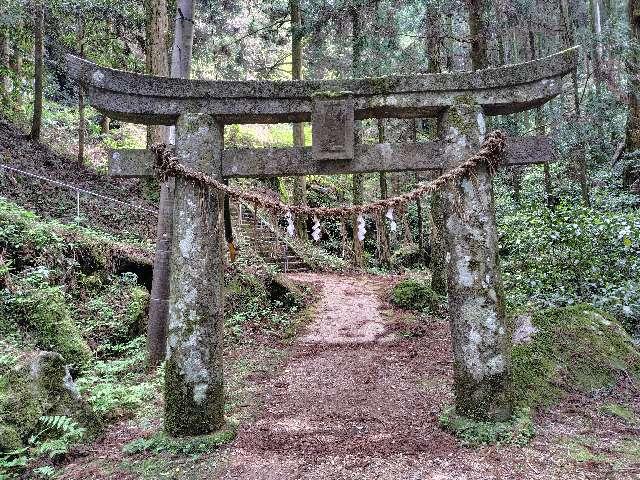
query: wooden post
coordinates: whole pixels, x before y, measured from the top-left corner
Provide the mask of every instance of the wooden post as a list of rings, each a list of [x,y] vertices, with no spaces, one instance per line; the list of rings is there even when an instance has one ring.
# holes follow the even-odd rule
[[[165,368],[165,429],[172,436],[207,434],[221,427],[224,422],[224,408],[222,362],[223,346],[223,297],[222,293],[223,273],[223,197],[219,194],[211,194],[190,182],[178,177],[175,181],[175,192],[170,270],[169,320],[167,344],[167,360]],[[221,165],[223,142],[223,126],[208,114],[185,114],[180,116],[176,126],[176,153],[183,164],[200,172],[221,177]]]
[[[165,360],[169,293],[169,278],[171,243],[171,236],[173,209],[173,194],[175,186],[175,179],[169,179],[160,183],[160,196],[156,240],[156,248],[153,269],[151,294],[147,327],[147,345],[149,357],[149,366],[151,370]]]
[[[454,389],[457,414],[476,419],[497,421],[507,419],[512,413],[506,393],[509,375],[509,342],[505,322],[503,291],[498,265],[498,242],[493,199],[492,178],[485,165],[478,167],[475,172],[452,185],[444,192],[445,212],[444,231],[449,248],[448,277],[448,295],[454,357]],[[443,130],[446,154],[455,165],[477,150],[484,135],[484,116],[480,107],[463,97],[446,112],[443,119]]]

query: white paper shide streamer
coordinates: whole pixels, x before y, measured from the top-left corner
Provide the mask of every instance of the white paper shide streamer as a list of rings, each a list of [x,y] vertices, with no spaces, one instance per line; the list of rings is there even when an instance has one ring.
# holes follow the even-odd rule
[[[285,215],[285,217],[287,221],[287,233],[292,237],[294,236],[295,232],[295,228],[294,226],[292,213],[288,210]]]
[[[385,216],[389,221],[390,222],[389,227],[391,232],[395,232],[397,229],[397,225],[394,219],[394,217],[393,212],[394,214],[393,208],[389,208],[385,215]]]
[[[365,225],[366,223],[364,218],[362,214],[359,214],[357,218],[358,230],[357,234],[359,241],[364,241],[366,232],[366,228]]]
[[[312,233],[311,235],[314,241],[318,242],[320,240],[321,236],[320,222],[317,216],[314,216],[313,220],[314,222],[312,228]]]

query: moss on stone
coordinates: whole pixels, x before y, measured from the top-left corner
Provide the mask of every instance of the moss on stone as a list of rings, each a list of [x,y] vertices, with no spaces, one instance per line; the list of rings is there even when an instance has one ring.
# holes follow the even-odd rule
[[[0,383],[4,384],[6,388],[0,389],[0,423],[9,426],[15,430],[17,434],[22,440],[26,440],[36,427],[48,404],[31,380],[28,372],[20,368],[13,368],[0,374]]]
[[[395,285],[392,291],[392,300],[394,304],[403,308],[415,310],[430,311],[435,311],[438,307],[441,298],[435,293],[427,283],[416,279],[407,279],[401,281]]]
[[[610,416],[619,418],[630,424],[638,424],[638,418],[634,412],[630,407],[614,403],[606,403],[599,408],[600,412]]]
[[[511,395],[515,405],[536,407],[552,405],[567,392],[589,392],[613,385],[621,374],[627,374],[636,379],[640,379],[640,353],[618,321],[586,304],[567,307],[546,309],[533,315],[532,323],[536,330],[530,340],[513,345],[511,354],[512,370]]]
[[[145,289],[137,286],[132,286],[129,291],[129,302],[126,313],[127,322],[131,334],[143,331],[149,306],[150,298],[149,292]]]
[[[50,350],[61,354],[67,364],[71,364],[76,368],[82,368],[91,359],[91,352],[88,346],[71,316],[70,310],[65,295],[59,287],[38,285],[33,288],[26,288],[19,294],[17,303],[23,313],[29,332],[34,336],[37,346],[44,350]]]
[[[345,98],[351,95],[354,92],[348,91],[337,91],[325,90],[323,91],[317,91],[312,94],[312,98],[323,99],[336,99]]]
[[[86,402],[81,399],[69,375],[63,358],[60,354],[52,352],[25,352],[11,368],[4,367],[0,368],[0,424],[12,428],[23,443],[41,428],[39,424],[42,416],[63,415],[72,418],[85,428],[91,434],[95,434],[102,427],[102,423]]]
[[[3,424],[0,423],[0,453],[6,453],[14,451],[22,448],[23,444],[19,434],[15,428],[9,425]]]

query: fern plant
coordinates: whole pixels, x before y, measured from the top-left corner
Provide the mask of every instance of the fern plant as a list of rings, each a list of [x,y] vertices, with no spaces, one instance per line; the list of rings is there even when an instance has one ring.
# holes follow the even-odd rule
[[[81,440],[86,432],[86,429],[81,426],[70,417],[62,415],[56,415],[54,416],[44,416],[40,417],[40,423],[43,427],[37,435],[33,435],[29,440],[29,443],[34,446],[36,455],[47,455],[51,458],[68,453],[70,446]],[[44,436],[49,437],[41,442],[38,440]]]
[[[28,459],[27,455],[28,447],[24,447],[17,450],[1,454],[0,455],[0,480],[6,480],[18,478],[18,473],[26,466]]]

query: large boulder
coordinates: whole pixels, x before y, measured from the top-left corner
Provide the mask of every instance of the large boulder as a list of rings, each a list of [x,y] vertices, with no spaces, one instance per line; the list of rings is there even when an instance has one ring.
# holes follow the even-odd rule
[[[42,416],[64,415],[71,418],[91,432],[95,432],[100,426],[100,420],[92,411],[87,402],[82,399],[73,381],[69,369],[61,355],[55,352],[39,351],[24,353],[15,358],[10,366],[4,365],[0,371],[0,432],[4,432],[3,439],[0,443],[0,451],[11,451],[21,446],[32,434],[36,433]]]
[[[636,381],[640,380],[640,352],[621,324],[612,317],[588,305],[576,305],[568,307],[546,309],[530,315],[523,315],[516,319],[513,331],[513,345],[511,357],[512,369],[512,398],[515,405],[531,407],[552,405],[568,392],[590,393],[596,390],[614,385],[620,376],[629,376]]]

